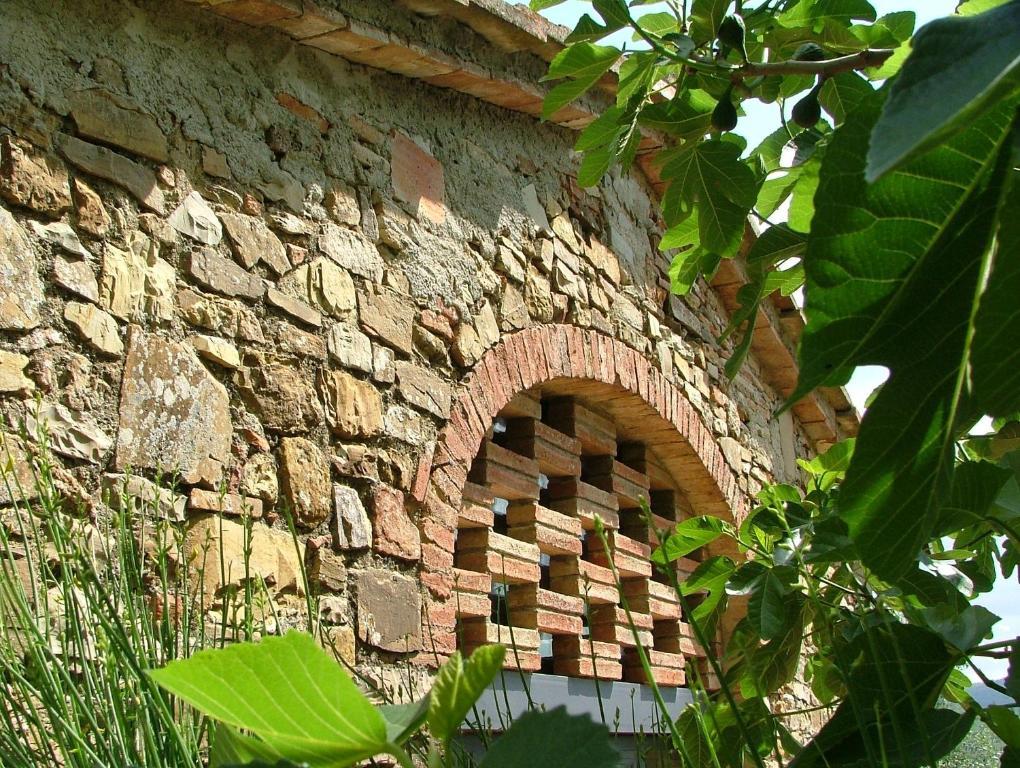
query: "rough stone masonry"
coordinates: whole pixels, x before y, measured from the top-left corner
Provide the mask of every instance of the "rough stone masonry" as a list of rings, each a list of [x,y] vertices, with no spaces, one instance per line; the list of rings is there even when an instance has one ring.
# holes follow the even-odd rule
[[[444,583],[419,578],[421,561],[435,551],[423,502],[437,434],[457,419],[469,382],[483,374],[486,353],[518,331],[556,325],[590,330],[619,341],[680,392],[703,424],[746,500],[766,481],[795,479],[795,460],[853,427],[839,397],[818,399],[778,419],[771,417],[795,377],[783,327],[797,321],[773,307],[759,319],[754,352],[735,381],[722,374],[730,344],[718,344],[739,280],[700,284],[684,299],[668,296],[668,256],[660,253],[654,181],[640,171],[612,171],[596,189],[578,188],[574,133],[592,117],[583,104],[540,123],[541,77],[562,33],[496,0],[457,2],[309,0],[5,0],[0,11],[0,405],[9,433],[27,418],[46,420],[63,481],[93,514],[103,514],[102,492],[130,470],[132,495],[150,499],[160,473],[177,472],[166,508],[195,541],[220,537],[229,560],[241,558],[243,513],[255,517],[252,568],[269,582],[280,605],[294,607],[305,588],[326,596],[323,617],[350,663],[382,670],[409,659],[429,668],[422,612]],[[312,584],[305,585],[279,510],[293,510]],[[23,472],[27,444],[10,434],[13,472]],[[208,594],[224,586],[209,572]]]

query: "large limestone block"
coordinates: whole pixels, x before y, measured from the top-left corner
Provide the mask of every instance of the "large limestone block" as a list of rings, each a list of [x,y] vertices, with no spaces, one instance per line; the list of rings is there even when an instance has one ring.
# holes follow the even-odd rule
[[[38,263],[34,249],[24,229],[5,208],[0,207],[0,330],[26,330],[36,327],[40,321],[40,311],[43,300],[43,285],[38,272]]]
[[[120,470],[130,467],[180,472],[185,483],[217,483],[221,477],[223,463],[229,459],[232,428],[227,390],[203,367],[194,351],[184,345],[162,339],[133,326],[129,333],[128,349],[122,382],[115,466]]]
[[[74,92],[68,97],[71,107],[71,114],[77,126],[79,134],[107,144],[111,144],[160,162],[165,162],[169,159],[167,141],[153,117],[142,112],[137,106],[102,89],[90,89]]]
[[[321,424],[324,418],[323,410],[316,392],[297,366],[260,361],[240,372],[239,381],[245,404],[259,419],[266,430],[287,434],[299,434],[307,432]]]
[[[194,518],[185,537],[185,553],[197,575],[193,582],[196,590],[201,587],[206,605],[215,600],[218,593],[225,585],[240,585],[248,574],[249,578],[264,580],[272,595],[284,592],[304,593],[305,586],[302,576],[299,548],[303,551],[303,545],[295,543],[288,532],[269,528],[258,523],[251,526],[250,553],[246,572],[245,561],[246,537],[244,524],[209,514]]]
[[[368,382],[362,381],[343,371],[332,371],[322,377],[322,387],[324,399],[326,403],[326,418],[333,432],[344,437],[372,436],[378,434],[382,428],[382,407],[379,392]]]
[[[281,440],[280,455],[280,487],[285,502],[293,514],[295,523],[302,528],[314,528],[326,520],[331,513],[332,499],[329,462],[319,447],[309,440],[299,437],[288,437]]]
[[[172,265],[158,256],[158,246],[141,231],[132,231],[126,237],[127,249],[122,249],[109,244],[105,245],[99,292],[99,303],[113,315],[125,320],[133,321],[151,318],[162,320],[171,319],[173,312],[176,273]]]
[[[71,206],[70,186],[66,169],[59,160],[39,154],[29,145],[17,142],[9,134],[0,138],[0,196],[15,204],[27,207],[56,219]]]
[[[414,652],[422,649],[421,625],[421,598],[417,581],[401,574],[381,569],[351,570],[349,580],[354,586],[357,596],[357,620],[358,636],[362,641],[382,650],[393,652]]]

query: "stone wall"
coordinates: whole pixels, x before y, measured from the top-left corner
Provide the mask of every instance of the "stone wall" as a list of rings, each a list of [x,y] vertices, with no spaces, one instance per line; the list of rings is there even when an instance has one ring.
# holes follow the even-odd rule
[[[349,659],[365,666],[422,658],[421,610],[444,585],[419,580],[427,497],[439,433],[487,407],[479,361],[501,344],[533,357],[521,341],[540,328],[561,329],[564,361],[548,359],[547,374],[598,378],[569,364],[576,339],[609,339],[633,367],[634,387],[669,420],[682,411],[698,459],[718,479],[730,509],[741,508],[764,481],[795,479],[795,457],[809,454],[809,439],[794,416],[771,417],[781,402],[753,356],[732,383],[722,373],[729,346],[715,341],[728,320],[718,295],[702,283],[684,299],[668,296],[667,260],[656,249],[661,229],[652,192],[639,173],[615,171],[595,190],[578,189],[572,132],[450,90],[356,64],[278,33],[219,18],[181,0],[5,0],[0,17],[0,403],[7,424],[45,421],[62,467],[60,478],[97,516],[106,513],[101,494],[130,471],[135,494],[152,495],[157,478],[175,472],[166,514],[187,522],[193,540],[220,536],[236,557],[244,511],[255,517],[253,562],[284,605],[305,588],[280,510],[293,510],[310,572]],[[455,20],[424,20],[400,11],[400,33],[456,49],[471,61],[535,79],[545,67],[534,55],[501,53]],[[343,11],[385,24],[388,2],[346,3]],[[15,459],[28,447],[11,438]],[[625,388],[620,366],[610,376]]]

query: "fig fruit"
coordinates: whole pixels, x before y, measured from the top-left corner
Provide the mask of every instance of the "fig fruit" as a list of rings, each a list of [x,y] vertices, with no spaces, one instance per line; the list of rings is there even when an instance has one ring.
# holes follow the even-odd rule
[[[810,128],[816,125],[821,117],[821,109],[818,97],[820,86],[815,86],[800,100],[794,106],[792,112],[792,119],[799,126],[805,128]]]
[[[736,127],[738,119],[736,108],[731,101],[732,89],[730,86],[720,99],[712,113],[711,120],[712,127],[716,130],[723,132],[732,130]]]
[[[745,40],[746,30],[744,21],[738,14],[726,15],[720,24],[717,33],[717,38],[722,45],[736,50],[740,53],[743,60],[747,62],[747,56],[745,46]]]
[[[792,59],[798,61],[820,61],[825,60],[826,56],[825,51],[817,44],[813,42],[806,42],[798,47],[794,53]]]

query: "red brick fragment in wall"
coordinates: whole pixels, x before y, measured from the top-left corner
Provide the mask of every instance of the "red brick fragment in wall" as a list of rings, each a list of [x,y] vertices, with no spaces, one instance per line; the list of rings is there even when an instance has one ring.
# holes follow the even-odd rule
[[[326,134],[331,127],[329,121],[324,118],[317,110],[301,101],[292,95],[286,92],[280,91],[275,94],[277,102],[283,107],[298,117],[315,125],[321,134]]]
[[[409,204],[419,216],[423,214],[435,223],[442,224],[446,218],[444,170],[442,164],[433,156],[404,134],[398,132],[393,135],[391,154],[391,174],[394,192],[397,199]]]

